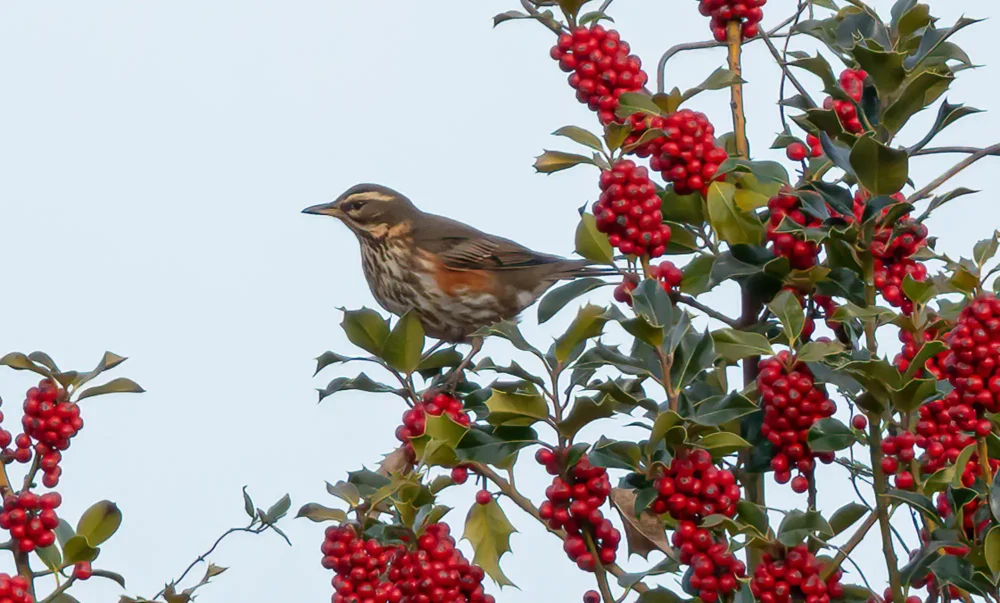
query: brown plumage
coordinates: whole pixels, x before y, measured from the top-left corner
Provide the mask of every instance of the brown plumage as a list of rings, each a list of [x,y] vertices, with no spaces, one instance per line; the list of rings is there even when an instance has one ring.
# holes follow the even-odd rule
[[[531,250],[513,241],[485,233],[452,219],[423,212],[402,194],[379,185],[362,184],[352,187],[331,203],[309,207],[303,213],[334,216],[339,219],[356,235],[361,247],[363,270],[376,301],[389,312],[400,316],[412,309],[418,312],[427,335],[449,342],[462,342],[480,328],[516,316],[559,280],[607,274],[609,269],[593,268],[587,260],[572,260]]]

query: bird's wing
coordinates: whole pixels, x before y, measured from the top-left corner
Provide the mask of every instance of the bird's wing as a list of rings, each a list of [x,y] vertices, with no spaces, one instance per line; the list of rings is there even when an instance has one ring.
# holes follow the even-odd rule
[[[420,248],[431,252],[440,257],[447,267],[457,270],[494,270],[522,268],[565,261],[563,258],[533,251],[513,241],[484,233],[470,226],[439,216],[426,216],[433,221],[424,228],[417,228],[414,243]]]

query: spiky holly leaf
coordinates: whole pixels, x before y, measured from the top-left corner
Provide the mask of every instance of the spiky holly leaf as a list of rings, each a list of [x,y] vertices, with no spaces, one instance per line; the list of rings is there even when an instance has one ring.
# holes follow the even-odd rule
[[[494,499],[487,504],[473,504],[467,515],[463,537],[472,544],[474,551],[474,563],[478,564],[499,586],[515,586],[500,569],[500,560],[503,554],[511,551],[510,536],[517,531]]]

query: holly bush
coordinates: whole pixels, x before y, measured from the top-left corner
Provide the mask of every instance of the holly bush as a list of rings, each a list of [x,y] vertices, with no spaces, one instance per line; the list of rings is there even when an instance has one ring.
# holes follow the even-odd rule
[[[925,2],[898,0],[885,15],[859,0],[806,0],[769,31],[761,26],[765,0],[676,1],[676,10],[701,10],[712,39],[679,44],[665,53],[652,74],[612,25],[611,0],[521,0],[521,8],[497,15],[494,22],[533,21],[554,33],[550,56],[597,119],[593,128],[569,124],[554,133],[578,150],[546,150],[534,164],[545,175],[570,169],[594,180],[594,199],[579,211],[575,248],[581,257],[616,269],[619,277],[577,279],[551,290],[537,305],[537,322],[544,323],[589,291],[614,286],[612,305],[585,304],[551,346],[527,340],[513,321],[494,325],[475,335],[512,350],[509,365],[478,355],[452,389],[450,374],[464,365],[456,347],[426,341],[416,313],[391,321],[371,309],[345,311],[342,327],[361,355],[327,352],[318,358],[317,373],[333,366],[369,362],[388,382],[361,374],[335,377],[320,393],[320,400],[351,389],[390,395],[400,399],[399,447],[374,470],[360,468],[327,488],[339,503],[305,505],[298,515],[326,524],[321,564],[332,572],[333,603],[486,603],[494,589],[512,584],[499,565],[515,529],[503,508],[516,505],[562,542],[567,559],[595,579],[583,601],[822,603],[841,601],[912,603],[980,599],[1000,601],[1000,368],[1000,300],[995,296],[999,234],[969,246],[965,258],[940,254],[928,227],[936,209],[974,191],[943,189],[949,180],[968,166],[1000,149],[932,146],[937,133],[979,110],[944,99],[954,79],[974,63],[954,40],[974,19],[941,24]],[[743,44],[764,44],[782,71],[778,107],[783,127],[766,158],[751,156],[745,129]],[[727,61],[689,91],[668,86],[666,65],[679,52],[726,46]],[[480,484],[463,525],[475,553],[470,561],[457,547],[438,495],[471,479]],[[817,464],[829,464],[835,488],[857,494],[855,500],[825,516],[818,507]],[[851,555],[865,538],[881,542],[886,583],[871,582]],[[519,490],[514,473],[536,461],[553,479],[545,492]],[[910,170],[912,157],[952,154],[961,160],[936,178]],[[625,415],[632,438],[582,441],[582,428],[620,422]],[[696,110],[699,94],[730,94],[731,116],[708,116]],[[739,296],[741,315],[732,317],[700,300],[713,289]],[[929,131],[914,131],[910,119],[923,110],[937,111]],[[626,572],[620,564],[632,554],[650,560],[642,572]],[[769,489],[797,501],[785,510],[766,504]],[[796,49],[807,37],[822,49],[813,55]]]
[[[20,427],[11,432],[7,407],[0,414],[0,528],[10,537],[0,548],[10,553],[12,571],[0,572],[0,603],[76,603],[74,584],[94,578],[111,580],[126,588],[125,577],[96,563],[103,547],[118,530],[124,514],[115,503],[105,500],[94,503],[72,525],[59,510],[64,497],[57,489],[62,474],[61,461],[83,428],[82,409],[90,398],[115,393],[140,393],[144,391],[136,382],[124,377],[114,378],[98,385],[92,382],[123,363],[127,358],[107,351],[91,371],[62,370],[48,354],[37,351],[29,354],[13,352],[0,357],[0,366],[36,373],[42,380],[24,394]],[[287,494],[266,511],[256,508],[244,488],[243,501],[250,520],[248,526],[231,528],[220,536],[211,548],[150,599],[122,596],[121,603],[161,602],[170,603],[188,603],[203,586],[227,569],[210,563],[199,580],[185,582],[189,574],[208,557],[225,538],[236,533],[258,534],[270,530],[284,536],[275,523],[288,512],[291,502]],[[23,475],[13,475],[13,468],[19,465],[24,467]]]

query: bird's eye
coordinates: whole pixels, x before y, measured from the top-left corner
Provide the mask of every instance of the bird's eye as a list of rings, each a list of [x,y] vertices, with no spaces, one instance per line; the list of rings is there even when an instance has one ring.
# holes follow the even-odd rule
[[[344,206],[344,210],[348,213],[353,213],[359,210],[364,205],[364,201],[356,200],[347,202]]]

